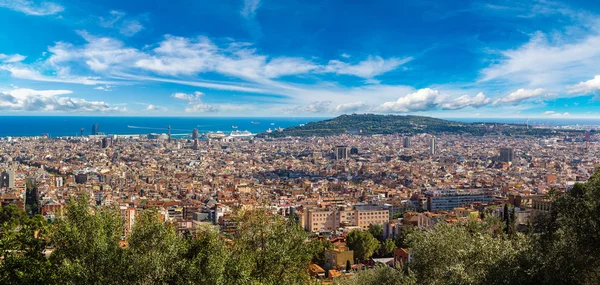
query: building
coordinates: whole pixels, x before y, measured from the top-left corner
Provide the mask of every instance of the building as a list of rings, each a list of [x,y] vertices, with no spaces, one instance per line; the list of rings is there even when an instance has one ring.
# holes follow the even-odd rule
[[[514,158],[513,149],[511,148],[501,148],[500,150],[500,154],[499,161],[502,162],[512,162]]]
[[[169,124],[168,129],[168,141],[170,144],[171,140],[171,127]]]
[[[0,178],[0,188],[14,188],[15,186],[15,173],[14,169],[10,168],[8,168],[1,173]]]
[[[199,134],[198,129],[194,128],[192,134],[192,138],[193,140],[197,140],[199,138]]]
[[[371,225],[378,224],[383,225],[389,221],[389,211],[382,206],[376,205],[358,205],[352,208],[348,207],[342,207],[334,209],[307,209],[304,214],[304,228],[310,232],[333,231],[341,227],[350,226],[356,226],[367,230]]]
[[[98,135],[99,133],[99,125],[97,124],[93,124],[91,132],[92,135]]]
[[[474,203],[487,203],[493,201],[494,197],[491,192],[482,190],[467,190],[463,191],[451,190],[431,190],[425,192],[426,200],[426,207],[428,211],[452,210],[456,208],[470,205]]]
[[[112,139],[107,137],[106,137],[102,139],[102,148],[108,148],[110,147],[112,143]]]
[[[336,160],[344,160],[348,158],[348,152],[349,154],[348,147],[346,146],[336,146],[335,150],[335,154]]]
[[[350,155],[358,155],[359,153],[359,151],[357,147],[352,147],[350,150]]]
[[[84,173],[80,173],[75,175],[75,182],[78,184],[83,184],[87,183],[88,179],[88,175]]]
[[[354,263],[354,252],[347,248],[345,244],[341,244],[331,249],[325,249],[324,253],[325,259],[326,267],[338,269],[342,269],[346,267],[348,261],[352,266]]]
[[[411,146],[411,142],[410,137],[404,137],[403,140],[403,147],[406,148],[410,148]]]
[[[435,155],[436,147],[436,142],[435,137],[432,137],[430,141],[430,153],[431,155]]]

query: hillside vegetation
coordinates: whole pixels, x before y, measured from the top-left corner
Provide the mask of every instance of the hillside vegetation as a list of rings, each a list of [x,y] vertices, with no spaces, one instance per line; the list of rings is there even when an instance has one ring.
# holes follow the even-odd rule
[[[350,115],[342,115],[331,119],[315,122],[310,122],[302,126],[296,126],[290,127],[280,132],[274,132],[269,134],[265,133],[258,135],[264,137],[268,136],[273,137],[300,136],[298,137],[315,136],[331,136],[349,133],[350,134],[372,135],[375,134],[392,134],[396,133],[405,134],[417,134],[421,133],[438,134],[444,133],[451,134],[468,134],[476,136],[488,135],[539,136],[556,135],[557,131],[551,129],[533,128],[518,124],[476,123],[465,123],[423,116],[413,116],[362,114],[354,114]],[[560,131],[564,133],[577,131]]]

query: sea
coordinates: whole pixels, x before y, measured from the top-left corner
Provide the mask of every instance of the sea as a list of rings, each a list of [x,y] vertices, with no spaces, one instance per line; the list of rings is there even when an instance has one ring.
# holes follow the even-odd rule
[[[314,117],[307,118],[297,117],[180,117],[122,117],[104,116],[100,117],[84,116],[0,116],[0,137],[40,136],[46,134],[50,137],[79,136],[83,127],[84,135],[90,135],[94,124],[98,124],[98,132],[108,135],[132,135],[156,133],[160,134],[169,132],[167,127],[171,126],[171,132],[174,137],[190,135],[195,128],[200,134],[221,131],[227,134],[235,130],[248,131],[254,134],[277,128],[285,128],[327,119]]]
[[[98,123],[98,132],[109,135],[131,135],[155,133],[161,134],[167,132],[170,125],[172,136],[189,136],[195,127],[201,133],[222,131],[227,134],[236,130],[254,133],[264,132],[269,129],[284,128],[329,119],[325,117],[127,117],[105,116],[100,117],[86,116],[0,116],[0,137],[40,136],[46,134],[51,137],[74,136],[80,136],[82,127],[85,136],[91,134],[92,126]],[[475,122],[488,122],[526,124],[551,127],[558,126],[588,126],[600,128],[600,119],[545,118],[541,119],[533,119],[513,118],[445,118],[451,120],[471,123]]]

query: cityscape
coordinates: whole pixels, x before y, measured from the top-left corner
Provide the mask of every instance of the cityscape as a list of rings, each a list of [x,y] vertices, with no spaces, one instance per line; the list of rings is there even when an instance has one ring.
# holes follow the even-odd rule
[[[600,74],[600,24],[600,7],[590,1],[428,1],[420,3],[401,1],[269,1],[265,0],[199,1],[74,1],[0,0],[0,79],[0,284],[402,284],[600,284]]]

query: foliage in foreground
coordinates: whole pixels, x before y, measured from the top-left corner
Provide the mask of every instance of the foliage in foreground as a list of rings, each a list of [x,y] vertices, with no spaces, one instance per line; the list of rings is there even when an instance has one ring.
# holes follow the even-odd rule
[[[157,214],[150,210],[141,212],[126,247],[120,247],[122,227],[121,217],[117,209],[97,209],[90,211],[88,200],[80,200],[69,203],[66,217],[49,226],[40,215],[30,217],[14,206],[0,208],[0,284],[304,284],[314,282],[307,276],[306,267],[310,261],[318,263],[324,260],[323,251],[332,245],[325,241],[306,242],[306,233],[293,221],[288,221],[261,210],[239,213],[237,234],[230,240],[224,239],[212,228],[200,228],[197,232],[186,235],[177,234],[174,226],[160,221]],[[489,217],[482,222],[474,221],[458,225],[439,224],[427,231],[412,230],[402,235],[395,243],[410,247],[413,260],[400,268],[382,267],[359,272],[350,278],[337,280],[337,284],[600,284],[600,172],[596,172],[586,184],[579,184],[568,194],[554,197],[551,211],[538,216],[534,223],[534,230],[526,234],[512,232],[500,219]],[[347,242],[363,259],[373,255],[377,249],[388,254],[392,245],[390,239],[379,243],[370,232],[351,232]],[[48,246],[55,249],[48,259],[43,253]]]

